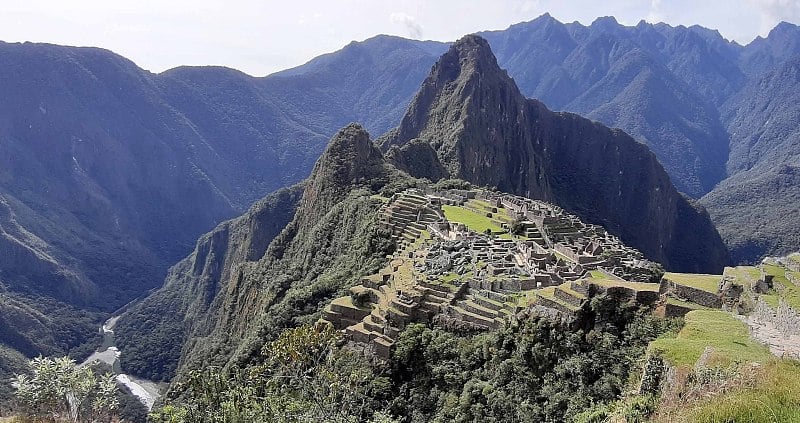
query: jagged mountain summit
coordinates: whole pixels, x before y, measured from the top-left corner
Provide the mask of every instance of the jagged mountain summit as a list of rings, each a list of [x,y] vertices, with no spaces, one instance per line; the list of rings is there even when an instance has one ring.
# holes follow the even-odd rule
[[[316,312],[334,293],[366,272],[376,271],[391,251],[391,240],[377,229],[377,211],[382,203],[369,195],[394,184],[400,187],[413,183],[412,179],[387,164],[365,130],[358,125],[349,125],[338,132],[316,164],[311,175],[303,184],[266,198],[241,217],[226,223],[198,241],[195,251],[173,268],[163,287],[124,315],[116,328],[122,351],[122,364],[126,371],[158,379],[168,380],[183,371],[210,363],[226,365],[233,360],[247,360],[265,334],[275,335],[283,328],[293,325]],[[261,248],[248,252],[249,239],[259,239]],[[179,311],[165,314],[157,311],[166,309]]]
[[[32,358],[39,354],[73,354],[78,361],[88,354],[102,317],[161,284],[170,266],[190,252],[197,238],[222,221],[246,211],[250,204],[271,192],[305,179],[332,133],[347,123],[358,119],[380,133],[393,126],[434,57],[415,42],[394,37],[378,37],[367,43],[352,44],[321,65],[319,61],[300,70],[259,78],[221,67],[182,67],[153,75],[124,58],[106,50],[30,43],[0,43],[0,92],[5,101],[0,104],[0,256],[0,342]],[[355,62],[362,63],[355,78],[339,78]]]
[[[378,36],[317,58],[302,66],[260,79],[220,67],[182,67],[155,75],[106,50],[25,43],[0,43],[0,91],[6,101],[0,105],[0,299],[0,342],[28,356],[71,353],[79,358],[89,353],[94,332],[104,315],[159,284],[170,265],[191,251],[198,236],[223,220],[246,210],[249,204],[273,190],[296,183],[308,175],[331,135],[348,122],[360,121],[375,135],[397,125],[419,86],[448,44]],[[727,41],[717,32],[704,28],[642,23],[626,27],[606,17],[590,25],[559,22],[548,15],[483,35],[524,96],[536,98],[551,109],[572,111],[623,130],[651,148],[679,190],[702,199],[737,263],[759,261],[765,254],[780,255],[797,249],[798,156],[795,79],[800,32],[795,24],[783,23],[746,47]],[[452,172],[427,140],[416,138],[387,153],[388,160],[412,174],[436,180]],[[566,181],[529,182],[518,175],[506,175],[514,186],[552,191]],[[531,152],[537,172],[552,150]],[[284,194],[278,202],[293,210],[295,196]],[[278,232],[290,213],[274,222]],[[687,242],[671,239],[668,246]]]
[[[487,42],[479,36],[470,35],[456,42],[434,67],[398,127],[381,140],[382,147],[397,166],[417,176],[438,179],[436,174],[428,172],[417,173],[408,165],[419,154],[429,161],[433,151],[440,164],[426,169],[443,169],[446,176],[463,179],[479,185],[496,187],[502,191],[553,202],[589,221],[603,226],[666,267],[687,271],[710,272],[720,271],[727,262],[726,249],[704,210],[679,194],[655,157],[646,147],[619,130],[613,130],[570,113],[552,113],[541,102],[524,98],[511,78],[498,65]]]
[[[185,376],[187,370],[208,365],[236,366],[257,358],[259,346],[285,328],[314,320],[325,304],[366,275],[374,274],[386,265],[387,254],[396,248],[396,238],[384,227],[382,211],[388,197],[414,186],[435,187],[456,183],[450,177],[557,204],[591,223],[607,224],[606,229],[650,257],[664,260],[674,269],[721,271],[726,259],[725,249],[705,214],[679,195],[649,149],[621,132],[568,113],[555,114],[536,101],[524,99],[506,73],[499,68],[485,40],[471,35],[454,44],[433,68],[401,124],[378,141],[388,152],[384,155],[362,127],[350,124],[333,137],[305,183],[284,194],[267,198],[241,217],[226,223],[198,241],[195,252],[173,268],[164,286],[124,315],[116,330],[126,372],[164,379]],[[256,253],[246,253],[251,238],[260,240]],[[280,208],[296,209],[290,222]],[[654,237],[668,247],[660,250],[650,241]],[[279,233],[275,231],[277,222],[288,221]],[[186,341],[179,349],[168,340]],[[420,213],[396,218],[404,222]],[[167,314],[156,312],[164,309],[181,311]]]

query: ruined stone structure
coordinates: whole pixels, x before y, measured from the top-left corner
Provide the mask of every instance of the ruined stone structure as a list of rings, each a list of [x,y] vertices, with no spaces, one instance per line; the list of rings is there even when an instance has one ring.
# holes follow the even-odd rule
[[[388,266],[375,275],[363,278],[358,286],[351,288],[351,296],[335,299],[323,312],[323,320],[344,331],[352,342],[366,346],[379,357],[388,357],[396,336],[409,324],[415,322],[444,324],[481,330],[498,328],[509,318],[523,312],[542,312],[568,319],[593,295],[608,294],[644,304],[654,304],[659,300],[658,285],[643,282],[657,280],[661,274],[659,266],[644,259],[641,253],[623,244],[599,226],[586,224],[554,205],[511,195],[479,190],[426,191],[409,189],[388,199],[381,212],[380,222],[398,244]],[[475,229],[476,221],[448,221],[446,208],[461,210],[488,224],[483,233]]]

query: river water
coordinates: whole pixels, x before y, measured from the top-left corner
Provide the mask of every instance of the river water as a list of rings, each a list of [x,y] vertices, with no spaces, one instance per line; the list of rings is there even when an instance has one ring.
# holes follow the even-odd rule
[[[117,381],[125,386],[147,407],[148,411],[152,409],[153,405],[158,398],[163,394],[166,384],[154,382],[149,380],[137,378],[133,376],[122,373],[119,358],[122,352],[115,346],[114,327],[120,316],[114,316],[107,320],[99,329],[103,335],[103,342],[100,348],[84,361],[81,365],[86,365],[96,361],[100,361],[109,365],[116,376]]]

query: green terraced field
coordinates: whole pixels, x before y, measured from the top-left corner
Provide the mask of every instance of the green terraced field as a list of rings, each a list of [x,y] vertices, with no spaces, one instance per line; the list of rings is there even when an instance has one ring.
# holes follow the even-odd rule
[[[782,298],[792,307],[797,310],[800,310],[800,287],[789,281],[786,277],[786,270],[782,267],[774,265],[765,265],[763,267],[766,273],[774,276],[773,281],[775,286],[780,285],[784,289],[776,289],[776,293],[764,295],[763,297],[771,306],[775,307],[779,304],[779,299]]]
[[[717,293],[720,281],[722,277],[721,275],[693,274],[683,273],[668,273],[664,273],[664,277],[678,284],[699,289],[713,293]]]
[[[667,303],[670,304],[679,306],[694,310],[711,310],[713,309],[698,304],[683,300],[672,297],[667,297]]]
[[[591,279],[590,282],[606,287],[613,287],[618,286],[633,289],[637,291],[647,291],[658,292],[661,285],[654,283],[646,283],[632,282],[610,279],[606,277],[605,279]]]
[[[488,229],[495,233],[501,233],[505,232],[500,226],[495,223],[492,219],[468,209],[455,206],[448,206],[446,205],[442,207],[446,218],[449,222],[461,223],[468,227],[471,230],[479,233],[483,233]]]
[[[768,349],[750,337],[749,331],[745,324],[726,312],[718,310],[695,310],[688,313],[685,317],[685,324],[678,334],[670,334],[662,336],[651,343],[649,347],[650,351],[660,351],[665,359],[676,366],[693,366],[708,345],[713,347],[718,355],[718,359],[724,362],[749,362],[753,361],[764,362],[772,357]]]

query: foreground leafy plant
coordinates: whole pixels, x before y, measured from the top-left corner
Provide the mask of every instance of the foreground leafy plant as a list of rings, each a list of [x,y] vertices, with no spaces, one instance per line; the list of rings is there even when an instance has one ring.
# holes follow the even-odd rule
[[[98,377],[90,367],[77,367],[75,361],[67,357],[53,358],[38,357],[30,361],[31,375],[17,375],[14,385],[17,389],[16,398],[25,417],[37,419],[49,419],[53,421],[91,422],[110,421],[118,405],[116,394],[116,380],[110,372]]]

